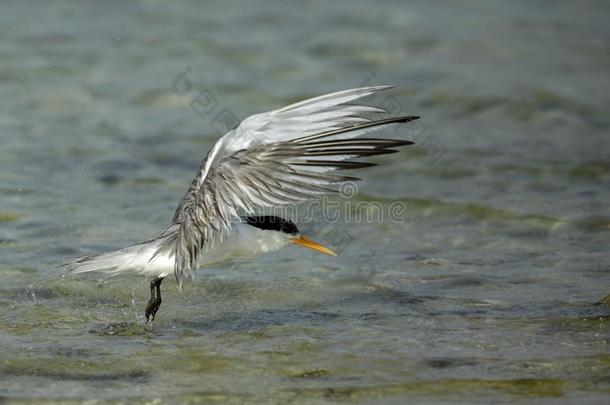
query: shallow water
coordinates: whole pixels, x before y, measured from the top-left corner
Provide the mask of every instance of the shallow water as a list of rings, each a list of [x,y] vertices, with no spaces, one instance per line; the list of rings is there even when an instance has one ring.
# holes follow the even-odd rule
[[[313,1],[297,6],[270,1],[232,7],[219,3],[141,1],[87,6],[77,2],[4,2],[0,20],[0,274],[0,401],[169,400],[184,402],[405,403],[489,402],[600,403],[610,396],[609,307],[610,224],[609,101],[610,33],[606,3],[470,1],[430,4],[426,1],[335,4]],[[341,253],[334,259],[291,248],[245,263],[202,270],[181,294],[171,279],[164,283],[164,303],[152,329],[144,328],[142,314],[148,295],[147,281],[134,276],[62,278],[57,266],[76,256],[109,250],[152,237],[166,225],[206,151],[233,120],[320,93],[372,83],[400,83],[387,97],[371,100],[394,112],[422,115],[422,120],[400,135],[418,141],[416,147],[376,160],[383,165],[357,174],[365,179],[338,222],[325,226],[320,213],[298,226]],[[364,207],[372,214],[382,212],[384,221],[358,222],[348,215]],[[393,203],[406,209],[389,219]]]

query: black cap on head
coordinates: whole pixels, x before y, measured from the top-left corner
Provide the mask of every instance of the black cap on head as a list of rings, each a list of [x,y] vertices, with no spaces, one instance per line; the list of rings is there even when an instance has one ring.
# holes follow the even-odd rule
[[[300,232],[293,222],[277,216],[249,216],[247,217],[242,217],[242,220],[246,223],[254,227],[264,230],[273,230],[281,232],[292,235],[296,235]]]

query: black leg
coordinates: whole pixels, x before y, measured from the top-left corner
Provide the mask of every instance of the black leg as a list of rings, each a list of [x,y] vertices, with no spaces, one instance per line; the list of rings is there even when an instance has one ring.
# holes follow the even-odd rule
[[[151,293],[151,297],[146,308],[145,315],[146,315],[147,323],[151,325],[154,320],[155,316],[162,302],[161,295],[160,286],[163,279],[164,278],[160,277],[152,280],[150,284]]]
[[[151,299],[150,297],[149,304],[154,301],[155,297],[156,297],[155,292],[156,279],[157,281],[156,277],[155,279],[151,280],[150,285]]]

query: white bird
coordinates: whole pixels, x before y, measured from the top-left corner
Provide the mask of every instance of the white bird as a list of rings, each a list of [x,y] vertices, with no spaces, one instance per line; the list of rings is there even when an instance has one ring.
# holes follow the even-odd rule
[[[297,204],[337,191],[338,184],[359,179],[342,174],[339,170],[362,168],[376,165],[353,159],[396,152],[395,147],[414,144],[407,140],[365,138],[359,137],[369,132],[415,120],[418,116],[404,116],[374,120],[375,114],[388,112],[377,107],[351,104],[356,100],[395,86],[374,86],[341,91],[302,101],[277,110],[250,116],[219,139],[204,159],[189,189],[176,210],[170,225],[158,236],[153,239],[112,252],[80,258],[69,264],[71,274],[98,271],[120,273],[130,271],[151,277],[151,297],[145,312],[147,322],[152,322],[161,304],[160,286],[163,279],[173,272],[181,288],[184,279],[198,268],[239,258],[249,258],[292,244],[301,245],[326,254],[335,255],[331,250],[301,235],[295,224],[280,217],[256,215],[262,209]]]

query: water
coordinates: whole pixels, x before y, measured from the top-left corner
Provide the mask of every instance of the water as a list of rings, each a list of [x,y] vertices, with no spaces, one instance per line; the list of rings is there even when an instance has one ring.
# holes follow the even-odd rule
[[[95,2],[4,2],[0,20],[0,248],[0,401],[81,401],[86,399],[194,402],[405,403],[489,402],[600,403],[610,395],[609,311],[610,218],[609,109],[609,6],[606,2],[474,1],[456,2],[308,3],[256,2],[238,6],[217,2]],[[419,144],[398,154],[378,158],[382,166],[362,172],[354,202],[379,202],[385,214],[396,201],[406,207],[399,220],[370,224],[342,220],[326,228],[320,221],[301,226],[340,252],[335,259],[291,247],[252,262],[202,270],[181,294],[172,279],[164,283],[164,302],[153,329],[144,328],[141,316],[148,297],[147,281],[133,276],[62,278],[56,267],[76,256],[109,250],[151,237],[165,226],[206,151],[230,121],[310,96],[369,83],[399,83],[389,98],[372,100],[397,113],[419,114],[424,118],[406,134]],[[184,71],[189,82],[176,81]]]

